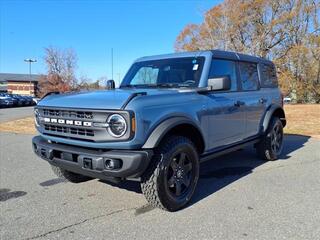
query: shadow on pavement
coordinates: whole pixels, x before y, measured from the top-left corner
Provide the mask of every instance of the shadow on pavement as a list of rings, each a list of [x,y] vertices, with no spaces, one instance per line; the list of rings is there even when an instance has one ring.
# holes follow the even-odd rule
[[[18,198],[23,196],[27,194],[27,192],[21,191],[12,191],[9,189],[0,189],[0,201],[3,202],[13,198]]]
[[[200,165],[200,177],[197,188],[190,205],[192,205],[243,177],[249,175],[253,169],[267,162],[258,158],[253,147],[249,147],[217,158],[215,158]],[[303,147],[310,137],[301,135],[285,135],[283,152],[278,161],[286,160],[290,158],[291,153]],[[126,181],[119,184],[107,183],[113,186],[130,191],[141,193],[140,185],[138,182]]]
[[[101,180],[98,181],[105,183],[114,187],[115,187],[123,189],[137,193],[142,193],[139,182],[131,181],[125,181],[121,182],[118,184]]]
[[[227,155],[216,158],[202,164],[200,170],[200,177],[197,188],[192,201],[190,205],[194,204],[221,189],[238,180],[243,177],[248,175],[252,173],[253,169],[266,163],[266,162],[258,158],[253,147],[249,147],[243,150],[232,153]],[[303,147],[305,143],[309,140],[310,136],[294,135],[285,135],[284,142],[283,152],[278,161],[281,161],[289,159],[291,153]]]

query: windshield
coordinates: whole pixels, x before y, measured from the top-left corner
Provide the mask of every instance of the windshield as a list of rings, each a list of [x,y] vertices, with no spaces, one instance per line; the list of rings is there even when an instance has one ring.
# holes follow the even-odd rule
[[[186,58],[176,58],[157,60],[138,62],[134,63],[128,72],[123,81],[120,88],[129,87],[197,87],[199,83],[203,67],[204,61],[204,57],[188,57]]]

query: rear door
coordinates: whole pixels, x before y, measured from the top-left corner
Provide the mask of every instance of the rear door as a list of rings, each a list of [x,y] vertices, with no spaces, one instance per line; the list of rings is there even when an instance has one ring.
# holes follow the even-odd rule
[[[261,118],[264,113],[266,106],[266,99],[260,91],[259,79],[258,68],[258,64],[253,62],[239,62],[239,66],[240,84],[242,96],[241,99],[245,104],[244,109],[246,113],[246,123],[245,138],[251,137],[258,134],[260,130],[260,124]]]
[[[210,149],[223,146],[237,142],[243,139],[245,132],[245,123],[246,117],[242,102],[238,100],[238,83],[236,62],[232,60],[222,59],[212,59],[211,68],[208,78],[216,78],[228,76],[231,80],[231,89],[227,91],[213,91],[208,93],[208,120],[209,124],[208,129],[208,136]]]

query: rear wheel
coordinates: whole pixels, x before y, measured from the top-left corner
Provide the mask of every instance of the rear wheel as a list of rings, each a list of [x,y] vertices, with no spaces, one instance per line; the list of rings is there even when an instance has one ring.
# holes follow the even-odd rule
[[[77,183],[84,182],[92,179],[92,178],[82,175],[71,172],[56,166],[51,165],[53,172],[60,178],[68,182]]]
[[[190,200],[195,190],[199,176],[199,161],[198,154],[192,142],[188,138],[180,136],[173,136],[163,141],[159,148],[156,151],[149,168],[142,178],[141,188],[147,200],[152,206],[171,211],[175,211],[185,206]]]
[[[271,121],[269,126],[265,134],[257,145],[257,152],[260,157],[265,160],[270,161],[278,159],[282,151],[283,147],[283,127],[282,123],[278,117],[274,117]]]

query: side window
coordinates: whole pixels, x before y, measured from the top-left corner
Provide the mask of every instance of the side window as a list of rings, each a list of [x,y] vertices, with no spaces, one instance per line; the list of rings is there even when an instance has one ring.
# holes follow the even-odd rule
[[[138,71],[134,77],[131,82],[132,85],[147,84],[156,84],[157,82],[158,74],[159,70],[158,68],[146,67],[141,67]]]
[[[237,89],[237,79],[236,68],[236,64],[234,61],[228,60],[217,59],[213,59],[211,65],[210,73],[209,74],[209,78],[217,78],[227,76],[230,78],[231,82],[231,86],[230,91],[236,91]]]
[[[242,88],[242,90],[257,90],[258,88],[258,82],[259,78],[258,75],[257,64],[256,63],[244,62],[239,62],[240,72],[240,76]]]
[[[276,69],[275,69],[274,65],[270,64],[261,64],[261,83],[262,87],[277,87],[278,85],[276,73]]]

